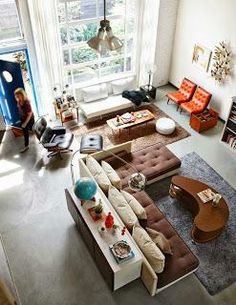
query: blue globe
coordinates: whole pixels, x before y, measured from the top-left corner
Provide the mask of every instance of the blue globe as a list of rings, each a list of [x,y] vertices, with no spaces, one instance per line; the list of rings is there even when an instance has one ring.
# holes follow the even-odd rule
[[[97,189],[97,186],[93,179],[89,178],[82,178],[78,180],[77,180],[76,184],[75,182],[74,191],[75,195],[81,200],[89,200],[93,198],[96,193]]]

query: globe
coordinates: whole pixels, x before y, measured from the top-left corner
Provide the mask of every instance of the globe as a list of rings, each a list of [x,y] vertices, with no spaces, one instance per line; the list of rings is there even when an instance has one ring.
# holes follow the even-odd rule
[[[93,198],[96,193],[97,189],[97,186],[93,179],[89,178],[82,178],[76,181],[74,188],[74,192],[78,199],[79,198],[81,200],[89,200]]]

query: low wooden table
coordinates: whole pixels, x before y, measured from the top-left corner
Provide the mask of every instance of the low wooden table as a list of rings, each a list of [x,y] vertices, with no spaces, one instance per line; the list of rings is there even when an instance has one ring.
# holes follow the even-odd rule
[[[149,111],[150,110],[144,109],[142,110],[141,110],[133,112],[132,113],[136,118],[134,122],[126,123],[120,124],[122,125],[117,125],[117,119],[116,117],[108,120],[106,121],[108,125],[112,130],[113,131],[119,131],[125,129],[129,129],[130,132],[130,128],[138,125],[146,123],[146,124],[150,121],[154,120],[155,118],[154,114]],[[147,113],[147,115],[140,118],[137,118],[137,115],[141,113]],[[120,119],[121,121],[121,117],[120,115]]]
[[[176,198],[183,203],[183,206],[191,212],[193,216],[193,223],[194,223],[191,234],[193,241],[200,243],[204,243],[214,239],[218,237],[221,233],[223,231],[224,227],[228,220],[229,216],[229,210],[227,204],[223,198],[221,198],[217,207],[213,207],[211,201],[204,204],[198,196],[197,193],[209,188],[214,192],[218,192],[206,184],[196,180],[189,178],[181,176],[173,176],[170,187],[170,196]]]

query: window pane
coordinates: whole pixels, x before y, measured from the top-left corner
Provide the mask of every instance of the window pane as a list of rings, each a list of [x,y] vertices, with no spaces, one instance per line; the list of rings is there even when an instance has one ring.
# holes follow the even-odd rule
[[[72,84],[72,73],[69,69],[69,71],[65,71],[65,82],[70,85]]]
[[[83,24],[69,27],[69,31],[70,43],[75,43],[83,41],[87,41],[92,37],[97,35],[97,24],[95,23],[91,23],[87,24]]]
[[[96,16],[96,0],[80,0],[78,1],[68,1],[67,3],[68,21],[78,20],[91,18],[95,18]]]
[[[98,78],[98,65],[96,64],[92,65],[89,65],[85,67],[78,69],[74,69],[73,71],[74,83],[78,83],[90,80],[91,79]]]
[[[131,39],[130,37],[127,41],[127,53],[132,53],[134,45],[134,41],[132,36]]]
[[[112,20],[110,23],[110,25],[112,29],[114,35],[119,37],[119,39],[121,35],[124,35],[124,20],[122,19],[118,19],[116,20]]]
[[[124,15],[125,13],[125,1],[123,0],[107,0],[106,3],[106,14],[107,16],[112,15]],[[99,4],[99,16],[103,16],[104,14],[104,6],[103,1],[100,1]]]
[[[69,51],[68,50],[64,50],[63,53],[63,64],[65,65],[69,65],[70,64]]]
[[[96,59],[97,57],[97,56],[96,52],[92,49],[86,44],[78,48],[73,48],[72,51],[72,63],[75,64],[86,62],[88,62]]]
[[[19,21],[18,16],[17,8],[14,0],[7,0],[5,1],[1,0],[0,3],[0,40],[5,40],[21,38],[22,36],[21,34]]]
[[[102,62],[101,65],[101,75],[104,76],[108,75],[113,74],[124,72],[124,58],[122,58],[118,59],[112,60],[108,62]]]
[[[67,30],[66,27],[62,27],[61,29],[60,27],[60,33],[61,41],[62,45],[68,44]]]
[[[63,22],[65,22],[66,18],[65,7],[65,3],[58,3],[58,18],[60,23]]]

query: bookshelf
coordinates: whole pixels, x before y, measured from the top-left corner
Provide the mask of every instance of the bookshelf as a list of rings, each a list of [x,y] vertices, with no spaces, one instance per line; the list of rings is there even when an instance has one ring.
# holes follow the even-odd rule
[[[222,136],[221,141],[225,143],[225,144],[236,152],[236,97],[233,97],[232,100],[233,100],[232,103],[227,121],[226,121]]]

